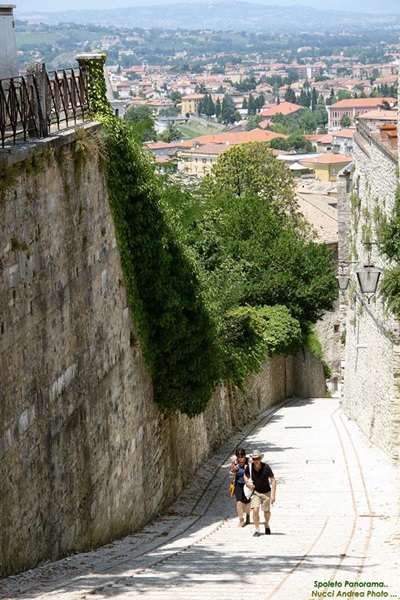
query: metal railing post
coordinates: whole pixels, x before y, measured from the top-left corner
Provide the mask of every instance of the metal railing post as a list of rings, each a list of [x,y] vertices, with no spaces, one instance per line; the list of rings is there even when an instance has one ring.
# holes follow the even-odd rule
[[[26,75],[29,86],[33,87],[33,92],[34,99],[33,106],[34,114],[30,122],[34,126],[30,129],[28,128],[30,134],[37,135],[34,125],[35,122],[40,137],[45,137],[49,135],[49,126],[47,116],[49,112],[50,103],[49,98],[50,94],[48,89],[45,65],[42,63],[28,63],[26,66]]]

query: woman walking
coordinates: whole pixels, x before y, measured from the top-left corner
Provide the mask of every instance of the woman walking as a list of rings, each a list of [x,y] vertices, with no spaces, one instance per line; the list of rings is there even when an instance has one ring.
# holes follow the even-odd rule
[[[245,484],[244,477],[245,469],[249,462],[249,460],[246,456],[245,449],[241,448],[236,450],[236,456],[232,462],[230,470],[235,476],[235,495],[238,518],[239,518],[239,528],[250,524],[250,500],[246,498],[243,488]],[[244,506],[246,518],[244,519],[243,505]]]

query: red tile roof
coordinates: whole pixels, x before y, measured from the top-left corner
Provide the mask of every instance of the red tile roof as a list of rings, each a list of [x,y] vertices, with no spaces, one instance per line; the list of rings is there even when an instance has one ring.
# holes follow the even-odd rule
[[[338,154],[331,152],[327,152],[316,156],[318,157],[301,160],[299,160],[300,164],[312,164],[316,165],[331,164],[337,164],[346,163],[346,162],[350,163],[352,160],[351,156],[343,154]]]
[[[155,142],[146,142],[145,145],[146,146],[150,149],[161,149],[174,147],[177,145],[161,141],[157,141]]]
[[[353,138],[355,133],[355,128],[343,128],[338,131],[336,131],[333,135],[336,137],[342,137],[349,138]]]
[[[358,118],[366,120],[370,119],[386,121],[391,121],[396,122],[398,118],[397,110],[395,111],[381,110],[375,109],[377,110],[371,110],[359,116]]]
[[[281,103],[273,106],[267,109],[260,112],[260,115],[264,117],[270,117],[276,115],[276,114],[289,115],[299,111],[304,107],[293,103],[287,102],[281,102]]]
[[[351,108],[355,107],[360,108],[367,108],[369,107],[374,108],[380,105],[385,101],[389,103],[395,103],[397,99],[391,98],[354,98],[350,99],[344,99],[333,104],[327,108]]]
[[[205,144],[211,143],[231,145],[236,145],[256,141],[263,142],[267,142],[276,137],[287,138],[288,136],[270,131],[264,131],[260,129],[255,129],[247,132],[225,133],[208,134],[192,139],[186,140],[180,143],[179,146],[184,147],[191,147],[194,143]]]
[[[228,145],[219,143],[209,143],[198,146],[194,146],[185,150],[193,154],[201,154],[218,155],[227,150],[229,147]]]
[[[193,93],[195,94],[189,94],[182,97],[182,100],[194,100],[199,99],[199,100],[204,98],[204,94],[197,94]]]

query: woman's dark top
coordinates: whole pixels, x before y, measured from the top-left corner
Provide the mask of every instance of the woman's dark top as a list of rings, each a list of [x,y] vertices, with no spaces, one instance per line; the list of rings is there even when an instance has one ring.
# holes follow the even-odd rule
[[[243,467],[239,465],[237,466],[239,467],[237,471],[236,472],[236,483],[243,485],[244,485],[244,477],[245,469],[248,464],[248,458],[246,457]]]

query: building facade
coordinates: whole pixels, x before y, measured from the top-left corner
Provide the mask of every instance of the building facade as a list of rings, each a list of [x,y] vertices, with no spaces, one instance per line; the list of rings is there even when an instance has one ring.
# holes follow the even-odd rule
[[[5,79],[19,76],[18,75],[17,52],[16,44],[15,25],[13,13],[15,5],[7,4],[0,4],[0,79]]]
[[[199,110],[200,102],[203,100],[204,96],[203,94],[190,94],[182,97],[181,106],[181,113],[183,116],[190,115],[199,115]]]
[[[354,126],[359,116],[369,111],[374,110],[382,109],[383,106],[394,107],[396,100],[393,98],[353,98],[349,99],[345,99],[327,106],[328,114],[328,131],[334,131],[341,128],[341,120],[343,116],[348,116],[350,120],[350,126]]]
[[[392,215],[398,183],[398,157],[397,144],[393,144],[393,124],[388,123],[392,135],[388,137],[385,125],[372,120],[359,120],[354,138],[354,164],[340,173],[338,186],[339,228],[339,264],[350,279],[348,287],[342,296],[342,315],[341,334],[343,345],[343,367],[342,405],[344,412],[357,422],[368,438],[398,461],[400,454],[400,392],[398,384],[400,376],[400,334],[398,321],[387,309],[378,290],[375,295],[367,297],[360,290],[355,271],[367,264],[373,264],[384,271],[389,266],[379,253],[378,238],[378,223]]]

